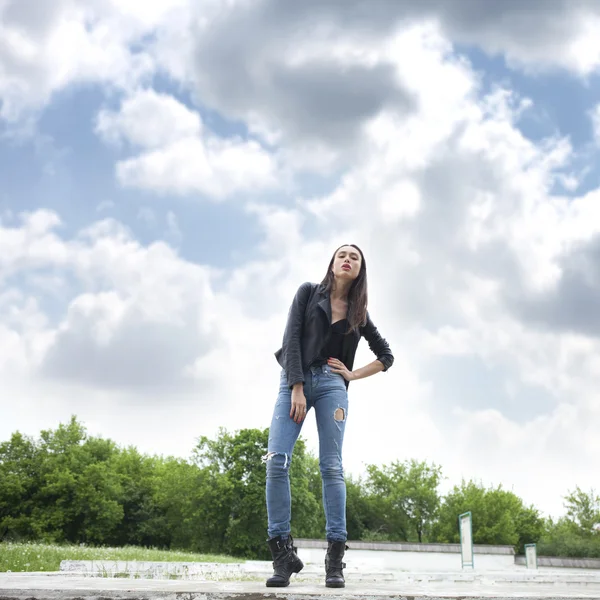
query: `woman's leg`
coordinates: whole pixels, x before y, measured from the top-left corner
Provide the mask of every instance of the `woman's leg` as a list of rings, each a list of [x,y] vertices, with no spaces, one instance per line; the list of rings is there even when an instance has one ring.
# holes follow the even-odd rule
[[[313,400],[316,413],[320,447],[319,455],[323,489],[323,500],[326,518],[326,534],[328,545],[325,561],[326,576],[325,581],[327,587],[341,588],[345,586],[343,571],[345,564],[342,560],[345,554],[347,534],[346,525],[346,489],[343,470],[342,457],[343,441],[348,411],[348,399],[344,379],[338,374],[331,373],[330,368],[324,365],[319,372],[313,375]]]
[[[266,497],[268,520],[268,535],[270,539],[280,536],[285,539],[290,535],[291,507],[291,493],[289,477],[289,471],[294,447],[299,435],[304,421],[298,424],[290,417],[291,405],[291,390],[288,385],[285,374],[282,370],[279,392],[273,415],[269,433],[268,452],[265,458],[266,462]],[[307,393],[307,414],[310,409],[309,398]]]
[[[341,375],[332,373],[326,365],[313,373],[313,383],[312,390],[319,437],[319,459],[323,490],[323,501],[326,519],[326,536],[328,541],[343,542],[347,541],[346,518],[346,488],[342,460],[342,454],[344,434],[348,410],[348,396],[344,381]]]

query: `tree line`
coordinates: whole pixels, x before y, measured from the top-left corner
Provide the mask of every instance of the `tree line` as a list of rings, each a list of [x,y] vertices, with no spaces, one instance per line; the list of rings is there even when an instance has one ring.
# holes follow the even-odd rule
[[[119,546],[130,545],[226,554],[253,559],[270,559],[266,545],[265,468],[263,457],[267,452],[268,430],[245,429],[231,433],[221,428],[214,440],[201,436],[189,459],[144,455],[132,447],[122,448],[109,439],[90,436],[75,416],[68,423],[41,432],[38,440],[16,433],[0,445],[0,541],[22,540]],[[600,557],[600,534],[595,527],[600,521],[600,496],[577,488],[565,496],[565,515],[557,520],[542,517],[534,506],[527,506],[514,492],[464,480],[443,496],[438,492],[443,478],[441,466],[417,460],[408,460],[368,466],[364,478],[347,477],[347,527],[350,540],[428,542],[459,542],[458,515],[471,510],[473,517],[473,539],[475,544],[508,544],[521,554],[525,543],[537,542],[539,555]],[[290,469],[293,507],[292,531],[295,537],[322,538],[325,530],[318,459],[306,449],[305,441],[298,439]]]

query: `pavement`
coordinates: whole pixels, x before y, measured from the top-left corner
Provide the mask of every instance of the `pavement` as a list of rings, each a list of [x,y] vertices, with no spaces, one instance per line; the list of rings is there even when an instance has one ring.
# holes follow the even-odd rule
[[[215,566],[190,563],[195,569],[182,569],[183,564],[171,564],[172,573],[167,574],[158,567],[163,563],[127,563],[127,569],[123,570],[123,563],[112,563],[101,565],[102,561],[65,561],[58,573],[0,573],[0,600],[250,600],[274,598],[296,600],[325,598],[335,596],[351,600],[374,600],[497,599],[542,599],[547,600],[600,598],[600,571],[550,569],[477,572],[477,571],[411,573],[394,571],[368,572],[346,569],[346,587],[342,589],[325,588],[322,566],[308,564],[301,573],[292,577],[291,585],[286,588],[266,588],[265,575],[270,574],[269,563],[255,562]],[[116,569],[110,572],[110,565]]]

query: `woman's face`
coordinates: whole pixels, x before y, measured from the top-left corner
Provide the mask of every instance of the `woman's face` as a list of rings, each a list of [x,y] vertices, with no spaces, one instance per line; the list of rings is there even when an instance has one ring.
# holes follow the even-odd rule
[[[358,250],[351,246],[344,246],[336,251],[332,267],[332,271],[335,277],[341,279],[353,280],[357,278],[359,274],[361,266],[361,256]]]

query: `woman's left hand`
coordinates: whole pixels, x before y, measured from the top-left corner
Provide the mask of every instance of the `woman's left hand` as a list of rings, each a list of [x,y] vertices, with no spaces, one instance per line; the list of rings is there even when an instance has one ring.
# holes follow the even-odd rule
[[[330,367],[333,373],[341,374],[346,381],[351,381],[355,378],[353,372],[349,371],[345,365],[339,360],[334,358],[329,358],[327,362]]]

